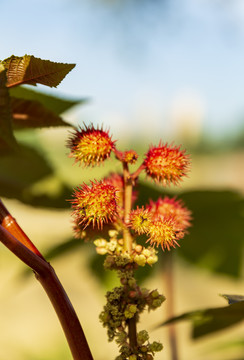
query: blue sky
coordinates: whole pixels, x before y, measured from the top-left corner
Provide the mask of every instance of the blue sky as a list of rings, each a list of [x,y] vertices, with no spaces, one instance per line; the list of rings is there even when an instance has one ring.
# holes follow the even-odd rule
[[[90,103],[69,116],[73,119],[89,122],[102,123],[115,134],[136,132],[139,136],[143,133],[148,132],[173,136],[178,127],[179,122],[190,117],[196,125],[186,122],[190,132],[195,127],[197,131],[205,131],[212,135],[225,134],[236,131],[243,124],[244,110],[244,5],[242,0],[150,0],[132,1],[66,0],[24,0],[1,0],[1,60],[13,54],[17,55],[32,54],[38,57],[55,61],[77,63],[76,67],[56,90],[45,89],[48,93],[79,97],[90,97]]]

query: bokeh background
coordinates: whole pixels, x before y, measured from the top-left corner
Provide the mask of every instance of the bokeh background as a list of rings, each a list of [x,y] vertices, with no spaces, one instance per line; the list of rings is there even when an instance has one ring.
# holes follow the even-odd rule
[[[175,314],[197,309],[225,305],[219,293],[243,294],[243,261],[244,129],[244,70],[244,4],[242,0],[123,0],[73,0],[33,1],[1,0],[1,60],[13,55],[20,56],[28,54],[58,62],[76,63],[76,67],[55,90],[38,85],[38,90],[56,96],[62,96],[68,99],[87,99],[86,103],[77,106],[62,115],[64,119],[74,125],[92,122],[109,128],[119,147],[135,147],[142,159],[150,143],[156,144],[161,140],[183,145],[192,156],[192,172],[179,188],[169,190],[181,194],[188,207],[193,210],[194,226],[177,251],[174,272]],[[99,178],[120,167],[112,159],[98,169],[85,170],[77,166],[67,157],[68,151],[65,146],[69,133],[67,128],[15,132],[20,142],[35,147],[44,156],[51,171],[44,176],[33,176],[31,181],[23,179],[23,187],[7,194],[3,186],[0,191],[6,205],[25,231],[42,252],[48,255],[76,309],[96,360],[111,360],[117,355],[116,346],[107,342],[106,332],[98,321],[98,316],[105,302],[104,293],[116,283],[115,277],[98,278],[94,257],[95,252],[92,245],[81,246],[72,240],[72,229],[68,203],[73,187],[90,179]],[[40,286],[22,264],[1,245],[0,250],[0,360],[40,360],[71,359],[65,340],[53,310]],[[243,324],[196,341],[191,340],[190,323],[182,323],[177,326],[179,360],[231,360],[244,359]],[[163,342],[165,349],[156,359],[170,359],[167,328],[155,328],[159,321],[167,318],[166,309],[141,317],[141,328],[151,328],[151,337]],[[160,270],[143,280],[146,287],[159,289],[164,294],[165,284]],[[157,195],[158,188],[145,182],[145,194],[140,201]],[[7,158],[0,165],[0,177],[4,179]],[[50,199],[49,204],[41,201],[43,194]],[[29,172],[35,173],[36,169],[30,168]]]

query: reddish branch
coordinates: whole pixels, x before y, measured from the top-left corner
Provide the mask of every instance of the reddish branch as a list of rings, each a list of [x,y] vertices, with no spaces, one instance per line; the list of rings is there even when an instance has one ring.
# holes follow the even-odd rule
[[[61,324],[70,348],[74,360],[93,360],[89,347],[82,328],[74,309],[67,295],[54,270],[52,267],[42,256],[15,221],[1,202],[0,211],[0,241],[13,253],[22,261],[33,270],[37,279],[41,284],[46,292],[56,312]],[[6,218],[11,220],[8,224],[10,223],[6,230]],[[14,234],[10,234],[12,230]]]

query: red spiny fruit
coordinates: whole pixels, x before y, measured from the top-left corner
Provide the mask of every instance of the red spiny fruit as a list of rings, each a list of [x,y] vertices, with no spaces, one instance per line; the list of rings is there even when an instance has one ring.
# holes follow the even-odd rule
[[[156,181],[161,183],[166,186],[171,184],[169,183],[177,184],[182,177],[186,175],[189,169],[190,162],[189,155],[185,155],[185,150],[180,150],[180,145],[179,147],[171,146],[166,143],[165,145],[160,142],[158,147],[151,147],[147,153],[144,162],[144,166],[148,176],[149,176]]]
[[[176,222],[174,218],[172,217],[165,217],[163,218],[158,218],[153,220],[150,227],[148,232],[149,238],[147,241],[148,243],[149,241],[152,246],[157,246],[161,245],[163,252],[165,249],[170,250],[172,246],[173,247],[175,248],[175,244],[179,246],[178,241],[180,239],[184,236],[184,232],[178,227]]]
[[[139,235],[140,234],[148,233],[151,226],[152,219],[152,215],[149,209],[144,209],[144,207],[141,208],[137,207],[137,209],[131,211],[130,216],[130,221],[129,223],[132,229],[136,231]]]
[[[155,203],[154,201],[150,201],[150,205],[146,207],[153,213],[154,218],[161,217],[159,218],[168,217],[173,217],[175,220],[178,226],[184,230],[190,226],[191,226],[191,211],[187,209],[184,205],[182,200],[176,200],[176,198],[170,198],[166,196],[162,200],[161,196]]]
[[[73,214],[75,218],[77,223],[84,229],[91,223],[94,227],[102,228],[104,223],[113,222],[118,214],[117,209],[117,194],[116,196],[117,189],[112,185],[108,184],[104,181],[96,182],[91,182],[91,186],[84,184],[77,188],[74,193],[74,200],[72,200]]]
[[[80,128],[76,130],[69,138],[67,143],[67,147],[71,150],[69,156],[74,158],[75,162],[79,162],[84,164],[84,166],[93,166],[102,162],[109,157],[111,152],[114,148],[115,141],[112,140],[108,132],[102,129],[95,129],[93,125],[88,126],[84,125],[84,129]]]

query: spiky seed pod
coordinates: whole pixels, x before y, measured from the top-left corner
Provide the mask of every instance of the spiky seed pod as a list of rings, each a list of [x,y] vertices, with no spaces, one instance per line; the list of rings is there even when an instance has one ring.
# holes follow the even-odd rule
[[[117,190],[114,186],[107,183],[103,181],[95,181],[89,186],[85,183],[76,189],[74,193],[74,199],[70,202],[72,202],[73,211],[73,215],[80,227],[84,229],[91,224],[95,227],[102,228],[104,223],[113,222],[117,215],[117,198],[116,194]]]
[[[172,217],[165,217],[163,218],[158,218],[153,220],[151,224],[148,232],[149,238],[147,241],[148,243],[149,241],[152,246],[157,246],[157,248],[160,244],[163,251],[166,249],[169,250],[173,247],[175,248],[175,244],[179,246],[178,241],[179,240],[184,236],[184,233],[181,228],[178,227],[176,222],[174,218]]]
[[[75,158],[75,162],[79,162],[85,166],[94,166],[101,163],[110,156],[111,151],[115,148],[115,141],[112,141],[112,139],[108,132],[98,128],[97,129],[92,125],[88,126],[84,125],[84,129],[80,128],[76,129],[71,135],[67,142],[67,146],[70,150],[69,157]]]
[[[161,183],[165,186],[172,184],[170,183],[176,184],[180,181],[182,177],[186,175],[189,169],[190,163],[189,155],[185,155],[185,150],[180,150],[180,145],[179,147],[173,146],[166,144],[162,144],[161,141],[157,147],[152,146],[147,153],[143,164],[147,174],[149,176],[155,181]]]
[[[135,164],[138,158],[138,154],[133,150],[128,150],[130,151],[125,151],[123,154],[123,161],[130,164]]]
[[[155,218],[161,217],[159,218],[168,217],[173,217],[175,220],[178,226],[184,230],[191,226],[191,211],[187,209],[184,205],[183,201],[181,199],[177,200],[176,201],[176,197],[170,198],[166,195],[162,200],[161,196],[156,202],[152,201],[152,199],[147,207],[153,215],[154,219]]]
[[[150,211],[148,209],[144,209],[144,207],[140,208],[138,206],[137,209],[131,211],[130,215],[130,219],[129,226],[139,234],[149,233],[148,232],[151,225],[152,216]]]

